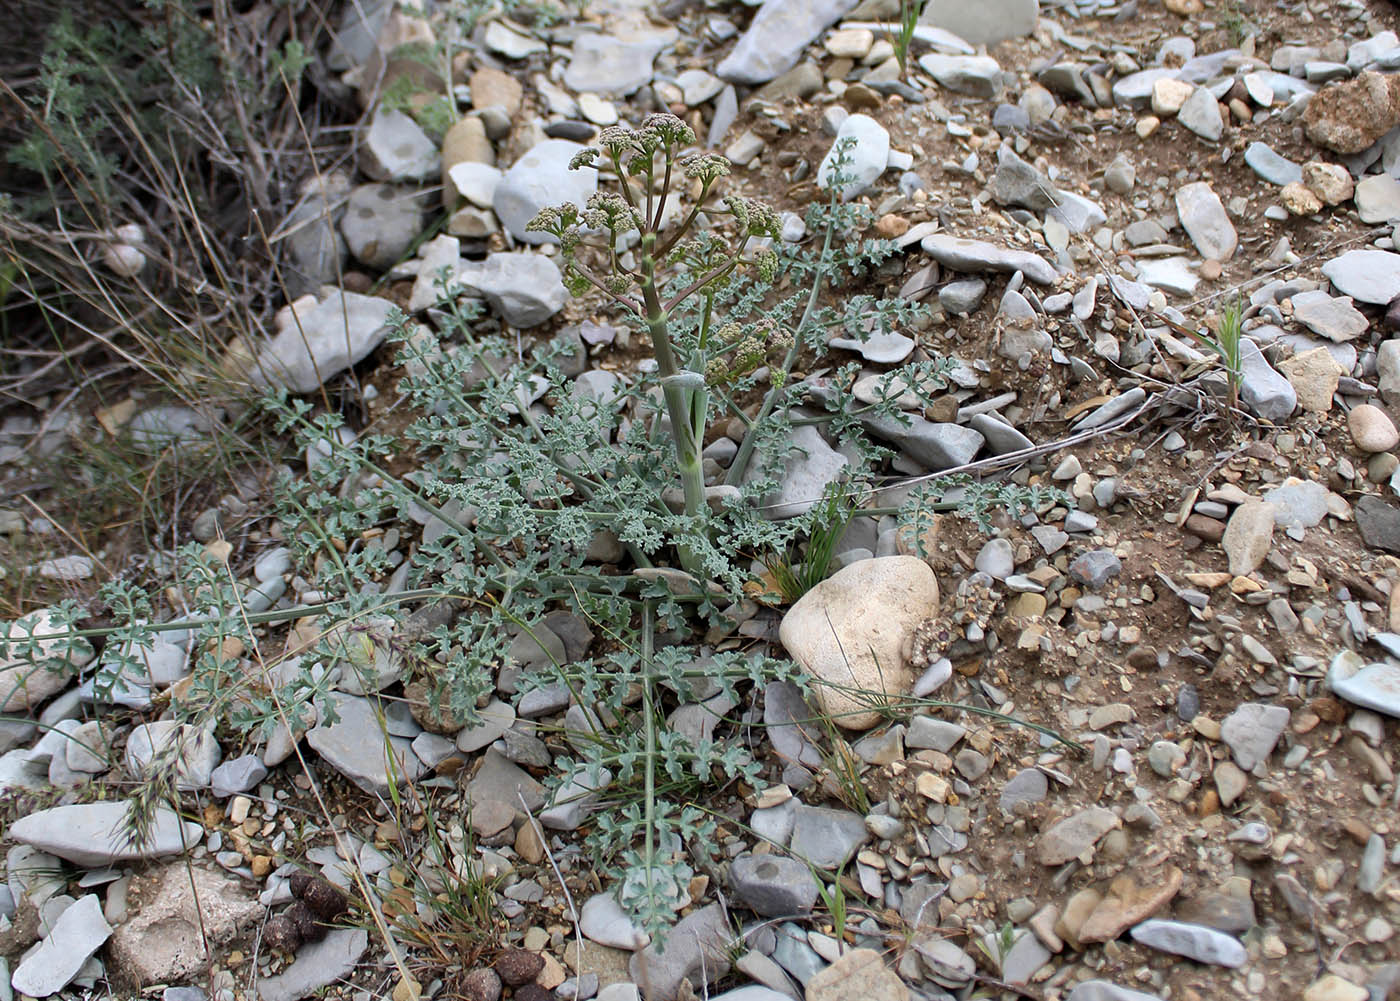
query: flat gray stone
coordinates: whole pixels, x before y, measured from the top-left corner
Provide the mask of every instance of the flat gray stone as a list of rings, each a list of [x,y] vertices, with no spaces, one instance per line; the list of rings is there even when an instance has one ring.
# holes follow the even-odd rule
[[[1162,1001],[1160,996],[1120,986],[1104,980],[1091,980],[1078,984],[1069,994],[1066,1001]]]
[[[472,803],[490,801],[505,803],[517,809],[521,808],[522,796],[525,807],[532,811],[538,811],[545,804],[544,787],[526,772],[493,749],[488,749],[478,770],[467,786],[467,800]]]
[[[406,255],[411,245],[421,232],[425,201],[418,190],[386,184],[370,184],[357,187],[350,194],[341,223],[341,230],[350,251],[359,262],[378,270],[385,270]]]
[[[1260,417],[1275,422],[1282,421],[1292,413],[1297,404],[1296,391],[1288,380],[1272,368],[1256,343],[1248,338],[1241,338],[1240,349],[1242,376],[1240,388],[1240,399]]]
[[[674,27],[663,30],[627,30],[620,34],[585,33],[578,36],[572,45],[572,57],[564,73],[563,83],[575,92],[617,97],[628,96],[652,80],[652,62],[664,47],[675,42],[678,34]]]
[[[1264,142],[1254,141],[1247,147],[1244,157],[1246,163],[1261,178],[1280,187],[1292,183],[1300,183],[1302,179],[1302,166],[1279,154]]]
[[[1001,809],[1005,813],[1012,813],[1018,803],[1035,803],[1043,801],[1048,793],[1048,780],[1045,773],[1035,768],[1027,768],[1020,771],[1004,785],[998,801]]]
[[[1400,255],[1381,250],[1367,249],[1355,249],[1329,260],[1322,268],[1324,274],[1338,291],[1361,302],[1384,305],[1400,294]]]
[[[381,107],[375,112],[365,136],[362,164],[365,173],[377,181],[425,181],[438,178],[441,166],[441,158],[438,146],[411,117],[401,111]]]
[[[733,935],[723,908],[718,902],[695,911],[681,920],[668,934],[664,951],[653,945],[634,953],[628,965],[632,981],[648,985],[647,1001],[675,1001],[680,994],[682,981],[688,980],[702,992],[707,984],[716,982],[729,972],[730,966],[730,951]]]
[[[1337,695],[1349,702],[1400,719],[1400,666],[1390,663],[1367,663],[1353,651],[1344,651],[1333,657],[1327,677],[1327,685]]]
[[[968,426],[983,436],[990,454],[999,455],[1034,447],[1034,443],[1020,431],[1005,422],[990,414],[975,414],[968,422]]]
[[[348,977],[354,970],[358,961],[368,947],[368,933],[364,929],[334,928],[319,942],[306,943],[298,952],[295,961],[280,974],[258,980],[256,987],[260,1001],[300,1001],[327,985]]]
[[[42,998],[56,993],[70,983],[79,973],[84,965],[110,937],[113,930],[104,918],[101,902],[96,894],[87,894],[65,909],[37,949],[21,962],[14,972],[10,984],[14,989],[30,996]]]
[[[792,429],[791,444],[796,447],[785,459],[782,473],[777,476],[779,483],[776,493],[766,496],[763,501],[766,516],[777,521],[806,513],[820,500],[827,485],[837,480],[848,465],[847,459],[827,444],[816,428],[810,425],[803,425]],[[754,468],[746,476],[747,481],[767,475],[761,468]]]
[[[852,114],[841,124],[831,148],[818,168],[817,179],[819,186],[831,188],[835,173],[835,163],[839,147],[845,144],[847,160],[841,172],[850,179],[842,188],[840,193],[843,201],[849,201],[870,188],[887,168],[890,155],[890,137],[888,131],[876,120],[864,114]]]
[[[372,794],[387,795],[393,785],[416,780],[423,772],[423,765],[411,751],[411,740],[405,737],[387,736],[376,703],[362,697],[332,693],[338,721],[332,725],[323,721],[306,733],[308,742],[321,758],[360,788]],[[393,754],[393,769],[391,774],[388,758],[389,751]]]
[[[1267,492],[1262,499],[1275,506],[1275,521],[1278,526],[1286,529],[1292,527],[1309,528],[1318,525],[1328,512],[1328,497],[1330,492],[1322,484],[1311,481],[1297,481],[1286,483]]]
[[[1186,128],[1201,138],[1211,142],[1219,141],[1224,132],[1224,123],[1219,108],[1219,104],[1211,90],[1206,87],[1197,87],[1182,105],[1177,116],[1179,122]]]
[[[986,0],[972,5],[962,0],[928,0],[921,13],[920,23],[943,29],[974,45],[989,45],[1006,39],[1030,35],[1038,25],[1038,0]]]
[[[1295,293],[1291,298],[1295,319],[1320,336],[1337,343],[1354,340],[1369,329],[1369,320],[1353,306],[1351,298],[1345,297],[1334,298],[1322,290]]]
[[[729,82],[739,84],[755,84],[768,82],[796,65],[805,48],[827,28],[853,9],[858,0],[818,0],[797,4],[784,0],[765,0],[732,51],[715,69],[716,75]]]
[[[996,99],[1003,90],[1000,64],[993,58],[986,56],[946,55],[939,53],[927,53],[919,59],[919,66],[937,81],[939,85],[950,91],[983,99]]]
[[[819,887],[807,865],[795,859],[778,855],[742,855],[731,863],[729,875],[731,885],[736,896],[756,913],[764,917],[794,917],[810,913],[817,899]]]
[[[172,811],[164,808],[156,809],[147,840],[133,844],[128,838],[128,804],[124,801],[103,801],[93,803],[62,806],[39,811],[20,818],[9,829],[9,835],[16,841],[88,868],[96,868],[118,862],[130,862],[177,854],[198,844],[205,834],[202,825],[192,821],[184,821]]]
[[[1236,764],[1247,773],[1268,759],[1290,719],[1288,708],[1261,703],[1247,703],[1239,706],[1221,722],[1221,739],[1231,750]]]
[[[1151,919],[1131,928],[1131,936],[1139,943],[1158,950],[1184,956],[1202,963],[1233,968],[1243,965],[1247,957],[1244,947],[1236,938],[1207,926],[1159,919]]]
[[[589,898],[581,909],[579,917],[580,930],[590,940],[613,948],[633,951],[645,947],[650,941],[650,936],[639,929],[610,893],[601,893]]]
[[[870,837],[862,816],[851,811],[799,805],[794,812],[794,825],[789,847],[793,854],[822,869],[839,870]]]
[[[1121,820],[1112,811],[1102,807],[1091,806],[1059,821],[1042,833],[1037,841],[1036,850],[1037,857],[1041,864],[1048,867],[1058,866],[1080,856],[1111,830],[1121,827]]]
[[[1057,278],[1054,268],[1042,258],[1033,253],[1003,248],[984,241],[961,238],[943,232],[924,236],[920,244],[922,250],[935,260],[955,271],[974,273],[990,271],[1005,273],[1020,271],[1030,280],[1043,285],[1053,284]]]
[[[1202,181],[1185,185],[1178,190],[1175,199],[1179,220],[1203,258],[1227,262],[1233,255],[1238,244],[1238,236],[1220,200],[1208,183]]]

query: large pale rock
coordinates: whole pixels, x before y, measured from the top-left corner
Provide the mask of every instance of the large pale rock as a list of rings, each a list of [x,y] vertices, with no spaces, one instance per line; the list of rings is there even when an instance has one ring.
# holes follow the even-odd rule
[[[805,48],[829,26],[855,7],[857,0],[810,0],[796,4],[789,0],[765,0],[731,53],[716,67],[715,72],[721,79],[738,84],[757,84],[772,80],[794,66]]]
[[[22,962],[15,971],[11,983],[13,989],[34,997],[45,997],[57,993],[75,978],[89,958],[100,948],[113,931],[104,918],[99,898],[94,894],[88,894],[69,906],[55,921],[51,931],[35,951]]]
[[[495,312],[511,325],[520,328],[530,328],[545,322],[562,308],[568,297],[559,268],[553,260],[536,253],[502,253],[491,254],[483,264],[465,264],[457,275],[463,285],[481,292]]]
[[[0,710],[7,714],[35,708],[64,688],[78,670],[93,658],[92,647],[84,640],[72,640],[63,635],[67,630],[56,623],[50,610],[43,609],[27,614],[11,623],[6,631],[9,647],[0,658]]]
[[[500,221],[516,240],[533,245],[559,242],[551,234],[527,231],[526,227],[541,209],[571,202],[582,209],[591,195],[597,190],[598,171],[591,166],[570,171],[569,165],[574,156],[583,148],[580,144],[560,139],[548,139],[536,145],[516,162],[502,177],[493,194],[493,208]]]
[[[223,873],[197,866],[172,865],[137,878],[128,893],[128,905],[137,912],[116,929],[110,947],[111,959],[126,980],[144,986],[156,983],[169,983],[196,976],[205,969],[209,957],[205,942],[215,947],[227,944],[261,919],[266,911],[245,883]]]
[[[974,45],[989,45],[1005,39],[1029,35],[1035,31],[1038,21],[1039,0],[980,0],[976,3],[970,3],[965,0],[927,0],[920,17],[920,23],[944,29]]]
[[[280,327],[279,332],[258,355],[251,376],[260,385],[284,385],[294,393],[308,393],[365,357],[382,343],[389,330],[388,316],[394,305],[385,299],[336,290],[319,303],[296,309]]]
[[[907,659],[914,629],[938,613],[939,593],[936,577],[926,563],[912,556],[896,556],[857,561],[819,584],[791,606],[780,625],[780,638],[790,655],[816,680],[815,693],[821,708],[841,726],[851,729],[867,729],[878,722],[880,716],[868,708],[908,694],[913,681]]]
[[[162,808],[156,810],[146,838],[138,841],[130,838],[128,803],[124,801],[105,801],[56,807],[29,814],[16,821],[7,832],[12,839],[85,867],[94,868],[120,862],[129,862],[177,854],[198,844],[205,833],[199,823],[181,820],[173,811]]]
[[[806,986],[806,1001],[846,1001],[850,999],[864,999],[868,1001],[906,1001],[910,996],[909,990],[896,973],[886,966],[884,958],[875,949],[848,949],[832,964],[819,972],[809,980]]]

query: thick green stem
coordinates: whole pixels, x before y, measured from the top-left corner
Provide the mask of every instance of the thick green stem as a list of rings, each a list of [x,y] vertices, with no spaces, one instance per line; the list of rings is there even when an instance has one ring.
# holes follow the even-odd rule
[[[684,387],[675,378],[681,374],[669,336],[668,317],[661,304],[655,279],[654,247],[656,238],[653,232],[642,237],[642,289],[646,312],[646,321],[662,381],[663,394],[671,426],[677,464],[682,482],[686,515],[702,519],[706,512],[704,481],[699,438],[701,431],[697,426],[703,423],[704,391]],[[681,547],[682,566],[694,573],[696,561],[690,547]]]

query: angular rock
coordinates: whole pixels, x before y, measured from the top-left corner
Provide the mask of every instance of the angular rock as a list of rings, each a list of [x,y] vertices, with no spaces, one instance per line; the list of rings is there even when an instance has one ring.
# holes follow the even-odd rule
[[[1369,320],[1352,305],[1352,300],[1346,297],[1334,298],[1321,290],[1296,293],[1291,299],[1296,319],[1317,334],[1334,342],[1341,342],[1354,339],[1369,329]]]
[[[1328,85],[1313,95],[1304,112],[1305,131],[1309,140],[1335,152],[1347,155],[1361,153],[1400,123],[1400,77],[1367,71],[1352,80]]]
[[[381,107],[375,112],[365,137],[361,167],[367,175],[378,181],[425,181],[438,175],[441,168],[441,157],[437,146],[411,117],[401,111]]]
[[[1130,927],[1153,916],[1165,907],[1179,893],[1183,880],[1182,871],[1170,866],[1160,878],[1140,886],[1129,875],[1121,876],[1113,880],[1102,900],[1076,932],[1077,941],[1086,944],[1113,941]]]
[[[796,448],[785,458],[782,472],[778,477],[779,486],[777,492],[764,497],[763,504],[768,517],[779,520],[798,516],[807,512],[820,500],[827,486],[841,476],[848,463],[847,459],[829,445],[814,426],[802,425],[793,429],[790,442]],[[765,473],[762,469],[754,469],[746,476],[747,480],[759,478]]]
[[[821,869],[840,870],[870,836],[863,818],[858,814],[845,810],[798,805],[794,811],[792,835],[788,846],[794,855]]]
[[[997,98],[1003,89],[1000,67],[996,60],[986,56],[945,55],[938,53],[928,53],[920,58],[919,65],[943,87],[952,92],[989,100]]]
[[[1291,183],[1302,182],[1304,175],[1302,167],[1279,154],[1263,142],[1256,141],[1250,143],[1245,152],[1245,162],[1263,179],[1281,187]]]
[[[1110,810],[1096,806],[1091,806],[1059,821],[1041,834],[1036,843],[1036,855],[1041,864],[1048,867],[1058,866],[1078,857],[1093,847],[1096,842],[1110,831],[1122,826],[1120,818]]]
[[[1049,209],[1061,201],[1057,192],[1046,176],[1016,154],[1009,143],[1003,143],[998,150],[998,165],[991,184],[992,197],[998,204],[1006,206],[1018,206],[1037,211]]]
[[[1237,576],[1247,575],[1259,567],[1270,550],[1275,523],[1275,509],[1273,505],[1260,500],[1248,500],[1237,507],[1230,517],[1221,544],[1229,559],[1230,573]]]
[[[1038,3],[1034,0],[988,0],[984,3],[969,4],[960,0],[929,0],[924,4],[919,23],[943,29],[973,45],[990,45],[1003,40],[1033,34],[1038,22]]]
[[[367,698],[331,693],[338,722],[330,724],[324,720],[306,733],[308,744],[330,765],[359,787],[373,795],[387,795],[393,785],[416,780],[424,770],[422,764],[412,752],[410,739],[387,734],[376,703]],[[389,753],[393,755],[392,768],[389,759]]]
[[[414,190],[385,184],[371,184],[358,187],[351,192],[341,223],[341,229],[350,251],[358,261],[375,270],[385,270],[406,255],[411,244],[421,232],[424,206],[422,194]]]
[[[886,129],[871,117],[863,114],[851,114],[842,124],[830,150],[818,168],[817,183],[824,188],[831,188],[837,172],[836,161],[839,147],[848,146],[845,154],[847,161],[840,169],[841,175],[849,179],[841,189],[842,201],[848,201],[867,190],[887,168],[890,152],[890,137]]]
[[[177,981],[196,976],[206,968],[210,958],[206,943],[217,948],[230,942],[261,920],[267,911],[244,882],[228,875],[200,866],[173,865],[138,877],[128,898],[141,901],[140,908],[117,928],[110,945],[111,960],[129,980],[143,986]]]
[[[1400,717],[1400,667],[1392,663],[1367,663],[1353,651],[1343,651],[1334,657],[1329,667],[1327,678],[1327,687],[1348,702],[1394,717]]]
[[[1400,294],[1400,255],[1381,250],[1359,249],[1349,251],[1323,265],[1323,273],[1338,291],[1359,301],[1373,304],[1386,305]]]
[[[626,97],[651,81],[653,60],[665,46],[674,42],[678,34],[674,28],[663,30],[629,28],[604,34],[588,33],[577,36],[572,47],[572,57],[564,73],[563,83],[573,91],[615,97]]]
[[[348,978],[354,971],[357,963],[368,947],[368,933],[365,929],[333,928],[322,940],[304,945],[298,952],[295,961],[280,974],[259,979],[257,986],[260,1001],[299,1001],[327,985]]]
[[[760,916],[789,918],[810,913],[818,897],[819,887],[808,866],[799,860],[777,855],[742,855],[730,865],[729,879],[735,895]]]
[[[52,929],[35,951],[27,956],[14,971],[10,984],[16,990],[33,997],[46,997],[57,993],[74,979],[88,960],[110,937],[112,929],[104,918],[101,904],[97,894],[87,894],[64,910],[54,923]]]
[[[795,65],[806,47],[828,27],[855,7],[857,0],[815,0],[809,3],[794,4],[784,0],[765,0],[731,53],[715,68],[716,75],[727,81],[738,84],[757,84],[772,80]]]
[[[1342,375],[1347,374],[1325,347],[1319,347],[1295,355],[1279,364],[1279,369],[1293,387],[1300,406],[1306,413],[1329,413]]]
[[[1240,400],[1260,417],[1277,423],[1282,421],[1292,413],[1297,404],[1297,396],[1288,380],[1275,371],[1264,356],[1256,342],[1246,337],[1241,339],[1239,352],[1241,363]]]
[[[1245,771],[1252,771],[1258,764],[1267,760],[1292,715],[1287,708],[1261,703],[1248,703],[1240,705],[1221,722],[1220,738],[1230,748],[1236,763]]]
[[[481,265],[466,264],[458,271],[458,278],[463,285],[484,295],[494,312],[511,325],[524,329],[540,325],[557,313],[568,299],[559,268],[552,259],[537,253],[522,252],[518,253],[492,253]]]
[[[1400,217],[1400,181],[1388,174],[1380,174],[1367,177],[1356,183],[1354,190],[1354,197],[1357,210],[1362,222],[1368,224],[1385,223]]]
[[[845,950],[833,963],[813,976],[806,984],[806,1001],[849,1001],[856,998],[865,1001],[909,1001],[910,991],[896,974],[885,965],[885,960],[878,951],[866,948]]]
[[[259,385],[280,384],[295,393],[311,393],[322,384],[363,359],[382,343],[389,331],[388,316],[394,305],[385,299],[337,290],[309,309],[296,311],[296,318],[281,325],[278,333],[258,354],[251,376]]]
[[[849,729],[867,729],[879,721],[879,715],[867,709],[867,700],[880,704],[888,698],[907,695],[913,680],[904,653],[916,627],[937,614],[939,598],[937,582],[927,563],[910,556],[897,556],[859,561],[849,565],[802,596],[785,614],[780,627],[780,639],[791,656],[815,679],[814,694],[834,722]]]
[[[1211,90],[1206,87],[1197,87],[1181,106],[1178,115],[1178,122],[1201,138],[1211,142],[1219,141],[1224,132],[1224,122],[1220,113],[1220,106]]]
[[[702,992],[708,983],[715,983],[728,972],[731,964],[729,951],[733,936],[721,904],[715,903],[695,911],[677,923],[668,935],[664,952],[653,944],[633,954],[629,966],[629,971],[634,982],[648,985],[647,1001],[676,1001],[682,990],[682,981],[689,981]]]
[[[498,184],[493,195],[492,206],[501,223],[517,241],[533,245],[558,242],[556,238],[547,233],[527,232],[526,227],[542,208],[571,203],[582,209],[597,188],[598,170],[587,166],[574,170],[568,169],[573,157],[583,148],[580,144],[560,139],[548,139],[536,145],[507,170]]]
[[[11,713],[34,709],[67,687],[77,671],[92,660],[94,653],[88,641],[70,639],[65,634],[68,627],[59,625],[50,609],[40,609],[20,617],[7,626],[8,655],[0,658],[0,712]]]

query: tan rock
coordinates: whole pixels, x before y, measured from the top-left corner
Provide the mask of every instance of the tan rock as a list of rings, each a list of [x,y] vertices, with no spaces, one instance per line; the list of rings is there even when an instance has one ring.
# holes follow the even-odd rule
[[[1152,86],[1151,105],[1154,114],[1165,117],[1176,115],[1195,89],[1195,85],[1183,80],[1168,77],[1156,80]]]
[[[490,67],[481,67],[470,76],[469,85],[473,107],[480,110],[489,107],[500,107],[513,117],[519,112],[523,98],[523,88],[520,82],[511,74]]]
[[[882,1001],[907,1001],[910,996],[909,990],[895,973],[887,967],[880,953],[871,949],[852,949],[839,956],[836,961],[812,977],[806,985],[805,1001],[848,1001],[853,998],[878,999]]]
[[[244,883],[223,873],[197,866],[189,867],[181,863],[166,866],[137,878],[132,885],[127,899],[135,914],[117,928],[109,944],[112,963],[122,980],[144,987],[151,984],[175,982],[204,973],[210,960],[205,942],[218,949],[262,921],[266,912]]]
[[[1101,903],[1103,896],[1101,892],[1091,887],[1078,891],[1068,899],[1058,920],[1054,926],[1055,933],[1077,951],[1082,948],[1078,935],[1081,928]]]
[[[1327,85],[1313,96],[1304,113],[1305,133],[1310,141],[1338,153],[1349,155],[1362,152],[1400,123],[1400,77],[1368,71],[1353,79]]]
[[[1171,13],[1185,17],[1202,13],[1205,9],[1202,0],[1163,0],[1163,6]]]
[[[474,162],[495,165],[495,154],[480,117],[472,115],[461,119],[448,130],[444,137],[442,148],[442,168],[443,204],[445,208],[455,209],[460,194],[450,176],[451,168],[463,162]]]
[[[1342,367],[1325,347],[1318,347],[1283,361],[1278,367],[1293,387],[1303,411],[1313,413],[1325,413],[1330,412],[1339,381],[1344,372]]]
[[[1302,995],[1303,1001],[1366,1001],[1370,996],[1370,992],[1364,987],[1358,985],[1335,974],[1327,974],[1305,988]]]
[[[1141,887],[1130,876],[1124,875],[1113,881],[1102,901],[1078,930],[1078,938],[1081,943],[1107,942],[1118,937],[1130,927],[1155,915],[1173,899],[1180,890],[1183,879],[1182,871],[1170,866],[1160,878]]]
[[[1348,200],[1354,195],[1354,181],[1349,171],[1341,165],[1316,160],[1303,164],[1303,183],[1324,205],[1335,206]]]
[[[1321,211],[1322,203],[1314,193],[1301,182],[1291,182],[1283,187],[1280,191],[1280,198],[1284,207],[1292,216],[1305,216],[1314,214]]]
[[[1374,453],[1391,451],[1400,441],[1400,432],[1385,411],[1373,405],[1363,404],[1354,408],[1348,416],[1348,428],[1354,444],[1363,452]]]
[[[859,560],[817,585],[790,608],[780,625],[780,639],[791,656],[815,679],[814,692],[821,710],[832,715],[836,723],[850,729],[869,729],[881,718],[868,708],[908,694],[913,680],[908,658],[915,628],[938,613],[939,595],[937,580],[927,564],[911,555]]]
[[[1232,575],[1239,576],[1251,573],[1260,566],[1271,548],[1274,527],[1275,505],[1257,500],[1249,500],[1242,504],[1231,514],[1220,544],[1229,558],[1229,568]]]

